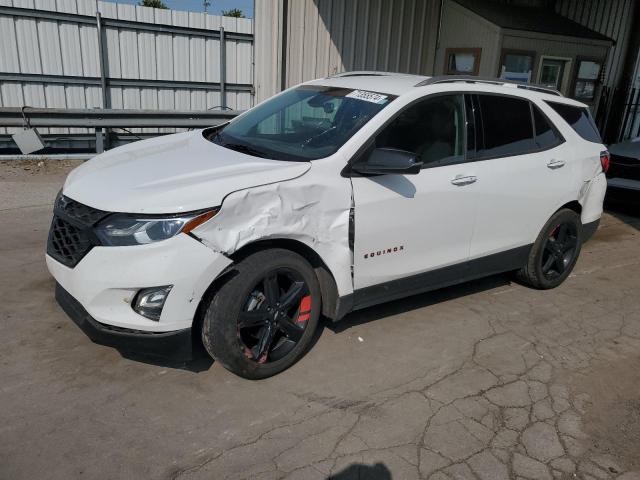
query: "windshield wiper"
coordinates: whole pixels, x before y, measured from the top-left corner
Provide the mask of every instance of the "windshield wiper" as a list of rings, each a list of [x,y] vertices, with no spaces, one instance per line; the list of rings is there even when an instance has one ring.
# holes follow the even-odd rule
[[[263,158],[267,158],[267,155],[263,152],[247,145],[235,143],[231,143],[221,142],[220,145],[227,148],[240,152],[259,157]]]

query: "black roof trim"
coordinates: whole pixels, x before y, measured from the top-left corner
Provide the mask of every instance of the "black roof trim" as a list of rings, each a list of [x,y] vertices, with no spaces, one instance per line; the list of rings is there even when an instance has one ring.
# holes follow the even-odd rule
[[[418,83],[413,86],[417,87],[445,83],[452,83],[459,82],[470,83],[487,84],[501,86],[506,84],[515,85],[519,88],[557,96],[563,96],[560,92],[555,89],[541,85],[533,84],[529,84],[508,80],[490,77],[486,77],[459,75],[444,75],[431,77]]]
[[[355,77],[364,76],[385,76],[400,75],[397,73],[392,72],[374,71],[345,71],[347,72],[342,72],[327,76],[326,79],[333,78]]]

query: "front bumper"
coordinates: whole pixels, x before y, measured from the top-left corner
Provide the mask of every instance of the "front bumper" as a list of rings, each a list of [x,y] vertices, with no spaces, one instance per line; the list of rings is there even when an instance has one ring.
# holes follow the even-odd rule
[[[178,362],[185,362],[193,359],[193,343],[191,328],[187,328],[175,331],[158,333],[133,330],[114,327],[100,323],[90,316],[81,304],[58,283],[56,283],[55,297],[57,302],[78,327],[93,341],[99,344],[114,347],[123,353],[132,353],[172,360]]]
[[[47,254],[46,260],[49,271],[62,288],[75,298],[93,319],[101,324],[130,330],[159,333],[186,329],[191,327],[200,300],[211,283],[232,261],[228,258],[185,234],[180,234],[170,239],[147,245],[120,247],[95,247],[73,268],[67,267]],[[131,308],[131,303],[139,289],[164,285],[173,285],[164,305],[159,322],[141,316]]]

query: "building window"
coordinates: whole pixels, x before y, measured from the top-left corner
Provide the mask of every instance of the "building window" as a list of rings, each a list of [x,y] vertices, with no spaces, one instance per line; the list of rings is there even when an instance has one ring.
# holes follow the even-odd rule
[[[446,59],[445,70],[445,74],[470,75],[478,75],[481,52],[481,48],[447,48],[445,54]]]
[[[569,80],[570,82],[570,69],[572,62],[571,58],[543,55],[541,57],[537,74],[537,81],[540,85],[555,89],[564,94],[570,89]]]
[[[578,59],[576,71],[576,75],[573,98],[585,101],[594,101],[597,84],[601,70],[601,64],[599,61],[588,59]]]
[[[503,50],[502,55],[501,66],[498,74],[500,78],[525,83],[530,83],[532,75],[535,53],[527,51]]]

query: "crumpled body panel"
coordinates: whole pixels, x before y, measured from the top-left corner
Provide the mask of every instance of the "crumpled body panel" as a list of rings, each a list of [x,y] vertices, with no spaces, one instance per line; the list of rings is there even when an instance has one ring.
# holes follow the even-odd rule
[[[333,275],[340,296],[352,293],[353,289],[351,274],[352,254],[349,245],[349,214],[351,206],[351,184],[349,179],[340,176],[334,162],[320,160],[313,163],[312,167],[306,174],[294,179],[233,192],[224,199],[220,213],[211,220],[194,231],[204,244],[216,251],[229,255],[256,241],[271,239],[292,239],[305,244],[314,250],[323,260]]]

